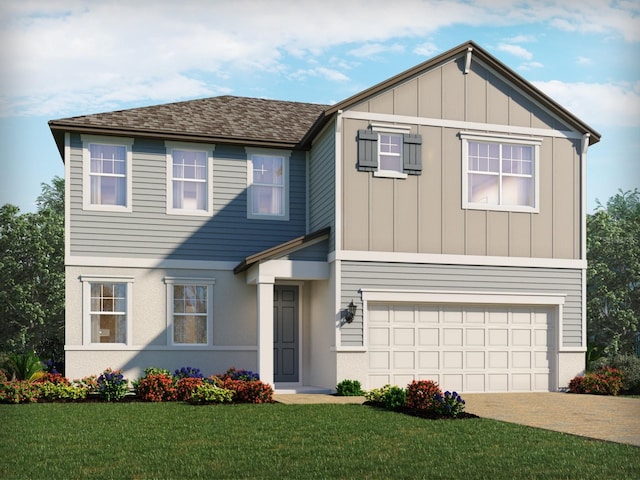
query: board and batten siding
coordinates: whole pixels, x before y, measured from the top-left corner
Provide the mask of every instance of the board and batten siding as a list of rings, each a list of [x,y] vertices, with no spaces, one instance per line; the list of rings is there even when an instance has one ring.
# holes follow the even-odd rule
[[[566,295],[563,307],[562,330],[562,347],[582,347],[582,337],[581,304],[582,300],[581,277],[581,270],[577,269],[472,266],[468,265],[434,265],[395,263],[342,261],[341,276],[342,280],[341,301],[345,307],[351,300],[359,301],[360,297],[359,289],[382,289],[398,291],[414,291],[418,290],[433,291],[482,292],[537,294],[559,294]],[[361,346],[363,342],[363,313],[360,307],[352,324],[344,324],[341,330],[341,346]]]
[[[243,147],[217,145],[213,155],[213,163],[211,175],[213,195],[213,212],[211,216],[197,216],[166,214],[167,173],[166,168],[166,150],[162,141],[135,139],[132,150],[132,213],[83,210],[82,145],[79,135],[71,135],[70,164],[70,251],[72,256],[149,258],[206,261],[240,261],[245,257],[304,234],[306,223],[306,161],[304,152],[294,151],[290,157],[289,198],[289,221],[247,219],[247,157]]]
[[[309,157],[309,231],[313,232],[326,227],[331,227],[329,251],[334,249],[335,193],[335,122],[331,122],[314,142]]]
[[[580,140],[547,136],[538,131],[532,136],[541,138],[539,181],[539,213],[462,209],[462,141],[458,134],[467,127],[456,128],[428,124],[428,119],[447,120],[550,130],[571,130],[539,106],[477,62],[472,62],[471,71],[465,76],[461,59],[424,73],[355,106],[351,110],[361,113],[371,113],[371,119],[344,118],[342,139],[343,211],[343,248],[347,250],[572,259],[581,259],[581,239]],[[374,177],[371,173],[356,171],[357,146],[356,137],[358,129],[366,129],[370,122],[384,123],[374,117],[378,114],[401,116],[413,133],[422,135],[422,175],[399,179]]]

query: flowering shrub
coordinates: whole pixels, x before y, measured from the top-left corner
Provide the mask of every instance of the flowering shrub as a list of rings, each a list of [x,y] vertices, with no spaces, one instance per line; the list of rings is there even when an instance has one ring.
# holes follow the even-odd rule
[[[109,402],[122,400],[128,392],[128,381],[124,377],[121,370],[114,371],[108,367],[98,378],[97,383],[98,392],[103,399]]]
[[[377,389],[373,389],[364,393],[365,398],[371,403],[375,404],[379,406],[384,406],[385,401],[385,397],[392,386],[388,384],[382,387]]]
[[[177,385],[177,399],[181,401],[190,401],[193,392],[195,388],[203,384],[206,380],[199,378],[186,377],[178,380]]]
[[[230,390],[235,391],[234,400],[235,402],[246,403],[253,403],[257,404],[264,403],[273,403],[273,390],[271,386],[258,380],[247,381],[243,380],[234,380],[230,378],[220,380],[220,387]]]
[[[429,380],[414,381],[407,386],[407,405],[409,408],[423,411],[432,410],[436,408],[436,404],[440,402],[436,398],[437,395],[442,396],[442,392],[437,383],[436,382]]]
[[[171,401],[177,399],[177,391],[173,379],[170,375],[162,374],[152,374],[144,377],[137,382],[136,391],[140,399],[144,401],[158,402],[165,401]]]
[[[610,367],[604,367],[596,371],[583,376],[574,377],[569,384],[569,393],[576,393],[595,394],[604,395],[617,395],[622,387],[623,381],[622,373],[618,370]]]
[[[86,389],[88,393],[98,393],[99,391],[98,385],[97,381],[98,377],[94,375],[85,377],[81,379],[76,379],[72,381],[72,385]]]
[[[0,383],[2,383],[8,381],[8,379],[6,373],[5,374],[4,370],[0,369]]]
[[[59,373],[48,372],[34,382],[37,383],[50,383],[55,384],[70,385],[69,380],[61,374]]]
[[[38,393],[38,389],[37,385],[26,380],[17,380],[15,381],[4,382],[0,383],[0,403],[10,403],[14,404],[23,403],[32,403],[37,401]]]
[[[179,369],[175,370],[174,375],[177,379],[184,378],[204,378],[204,376],[198,368],[191,367],[187,366],[188,367],[183,367]]]
[[[39,382],[35,382],[34,385],[37,392],[37,397],[39,401],[57,401],[61,400],[66,401],[76,401],[85,399],[87,395],[87,389],[67,383]]]
[[[358,380],[350,380],[346,379],[338,383],[336,387],[336,392],[338,396],[359,396],[363,394],[361,384]]]
[[[235,393],[233,391],[218,387],[208,382],[204,382],[192,391],[189,402],[195,405],[209,404],[214,403],[228,403],[232,401]]]
[[[259,380],[259,375],[251,371],[246,370],[242,369],[238,370],[234,367],[230,367],[225,373],[221,375],[217,375],[217,377],[223,380],[232,379],[230,380],[235,380],[254,381]]]
[[[434,411],[438,414],[447,416],[456,417],[465,410],[465,402],[455,391],[453,392],[445,391],[444,396],[439,393],[436,394],[435,399]]]

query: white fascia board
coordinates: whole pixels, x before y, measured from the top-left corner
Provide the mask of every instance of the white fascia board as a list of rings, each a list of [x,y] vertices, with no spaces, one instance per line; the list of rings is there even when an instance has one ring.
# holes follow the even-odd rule
[[[327,262],[317,261],[272,260],[253,266],[247,273],[247,284],[262,283],[274,283],[276,279],[316,280],[325,280],[329,278],[329,267]]]
[[[455,291],[413,290],[367,289],[361,289],[362,300],[368,302],[399,302],[424,303],[479,304],[520,305],[564,305],[566,295],[563,294],[544,294],[529,292],[517,292],[487,291],[477,292]]]
[[[165,259],[152,259],[128,257],[108,257],[76,256],[70,255],[65,258],[65,266],[70,267],[80,267],[84,266],[93,267],[141,268],[150,269],[158,268],[175,269],[218,270],[233,270],[239,262],[215,261],[179,260]]]
[[[464,121],[412,116],[353,111],[347,111],[341,114],[343,118],[369,121],[392,122],[402,123],[425,126],[430,126],[451,128],[463,130],[468,130],[489,131],[497,133],[511,134],[534,135],[545,137],[550,137],[576,139],[582,139],[582,134],[578,132],[539,128],[512,126],[507,125]]]
[[[489,266],[553,268],[566,269],[587,269],[587,260],[577,259],[564,259],[542,258],[489,256],[467,255],[439,254],[394,252],[341,250],[337,252],[330,252],[328,261],[332,262],[336,260],[370,262],[428,264]]]

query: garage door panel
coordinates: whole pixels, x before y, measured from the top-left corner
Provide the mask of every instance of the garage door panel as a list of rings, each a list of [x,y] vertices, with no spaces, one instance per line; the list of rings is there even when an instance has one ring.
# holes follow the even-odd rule
[[[370,327],[369,330],[369,337],[368,341],[371,346],[381,346],[390,347],[390,337],[388,328]]]
[[[394,337],[394,346],[415,346],[415,329],[411,328],[394,328],[393,339]]]
[[[428,379],[436,381],[445,390],[469,392],[548,391],[550,387],[555,317],[547,307],[530,306],[389,304],[375,305],[369,313],[368,336],[369,354],[369,388],[377,388],[386,384],[404,386],[414,379]]]
[[[440,368],[439,359],[439,352],[435,351],[418,351],[419,364],[418,365],[420,369],[428,369],[437,370]]]
[[[508,352],[504,351],[490,351],[487,353],[488,359],[488,369],[504,369],[508,368]]]
[[[372,369],[388,370],[391,368],[390,361],[390,353],[387,351],[370,351],[369,354],[369,367]]]
[[[415,355],[413,351],[393,351],[393,366],[394,370],[401,369],[415,369]]]
[[[519,329],[513,329],[512,332],[512,346],[525,346],[529,347],[532,346],[531,330]]]
[[[419,336],[419,341],[418,346],[439,346],[439,334],[440,330],[437,328],[418,328]]]
[[[489,329],[487,333],[488,333],[488,346],[495,347],[500,346],[504,346],[504,347],[508,346],[508,329]]]
[[[517,369],[532,369],[531,352],[525,351],[512,351],[512,368]]]
[[[465,355],[466,355],[466,359],[465,368],[468,369],[485,369],[485,351],[467,351]]]
[[[461,346],[463,345],[462,341],[463,337],[463,329],[461,328],[451,329],[453,328],[443,328],[443,346],[447,347],[450,346]]]

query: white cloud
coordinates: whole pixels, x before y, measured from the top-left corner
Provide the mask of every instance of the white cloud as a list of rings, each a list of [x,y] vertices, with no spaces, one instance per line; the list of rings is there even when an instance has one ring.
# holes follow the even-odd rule
[[[404,51],[404,46],[397,44],[387,45],[380,43],[367,43],[357,48],[353,49],[347,52],[350,55],[358,57],[363,57],[367,58],[374,57],[382,53],[400,53]]]
[[[316,68],[304,69],[300,69],[296,71],[289,75],[290,78],[301,80],[305,79],[309,77],[321,77],[327,79],[325,80],[340,82],[348,81],[349,77],[342,73],[336,70],[324,67],[314,67]]]
[[[576,59],[576,63],[579,65],[590,65],[594,62],[589,58],[581,56],[580,56]]]
[[[238,78],[253,78],[265,72],[285,76],[291,69],[284,64],[291,59],[307,61],[325,56],[345,56],[335,50],[348,46],[352,56],[366,57],[402,53],[407,40],[422,41],[452,25],[477,27],[545,24],[564,30],[619,35],[630,41],[640,41],[640,28],[637,1],[621,0],[611,5],[600,0],[531,1],[514,5],[513,0],[406,0],[400,8],[388,8],[388,0],[326,0],[322,2],[279,0],[270,1],[238,0],[232,2],[193,0],[139,0],[135,2],[72,0],[24,0],[20,2],[0,2],[0,63],[3,67],[0,88],[1,115],[41,114],[59,116],[70,109],[103,110],[120,101],[134,97],[157,103],[233,91]],[[531,34],[523,33],[500,45],[499,49],[528,61],[523,68],[539,68],[530,51],[516,44],[535,41]],[[337,81],[347,81],[346,67],[322,59],[325,70],[315,68],[306,73]],[[439,51],[432,42],[418,43],[413,52],[419,55],[431,56]]]
[[[518,70],[525,71],[533,70],[534,69],[542,68],[545,66],[541,63],[536,61],[531,61],[533,62],[526,62],[522,64],[518,67]]]
[[[585,122],[596,128],[600,126],[611,127],[640,127],[640,80],[633,83],[624,82],[616,83],[569,83],[553,80],[545,82],[531,82],[537,87]]]
[[[434,43],[430,42],[426,42],[420,44],[416,46],[413,52],[418,55],[424,56],[426,57],[430,57],[434,55],[440,51]]]
[[[502,43],[498,45],[497,49],[511,54],[515,56],[529,60],[533,57],[533,54],[524,48],[518,45],[508,44]]]

